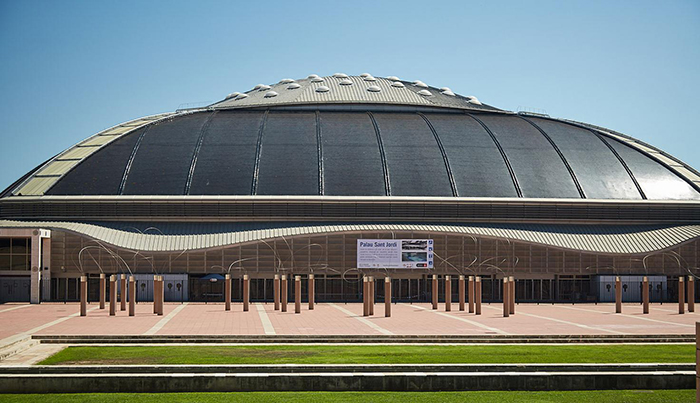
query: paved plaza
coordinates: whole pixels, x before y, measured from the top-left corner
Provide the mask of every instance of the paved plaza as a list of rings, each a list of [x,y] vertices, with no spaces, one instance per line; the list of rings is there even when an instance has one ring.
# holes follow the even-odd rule
[[[0,304],[0,345],[5,345],[15,339],[32,335],[491,335],[627,335],[692,334],[700,313],[679,314],[676,304],[652,304],[649,315],[643,315],[640,304],[624,304],[622,314],[614,314],[614,304],[518,304],[514,315],[504,319],[501,304],[483,304],[481,316],[458,311],[455,303],[451,312],[445,312],[443,303],[438,310],[432,310],[430,304],[422,303],[411,304],[401,303],[392,305],[392,317],[384,317],[384,304],[375,304],[375,316],[363,317],[361,303],[319,303],[311,312],[304,303],[301,314],[294,314],[294,305],[290,304],[288,312],[275,311],[273,303],[252,303],[249,312],[242,312],[242,303],[233,303],[231,311],[224,311],[224,304],[166,303],[163,316],[154,316],[152,305],[147,303],[137,304],[135,317],[131,317],[124,311],[117,311],[116,316],[110,318],[108,309],[100,310],[97,304],[89,304],[87,317],[78,316],[79,304],[45,303],[39,305],[17,304]]]

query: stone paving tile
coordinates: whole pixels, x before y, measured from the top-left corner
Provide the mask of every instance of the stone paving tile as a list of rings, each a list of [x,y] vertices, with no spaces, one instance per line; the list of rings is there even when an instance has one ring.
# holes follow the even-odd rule
[[[243,312],[241,303],[233,303],[230,311],[225,311],[224,304],[206,304],[190,303],[158,331],[156,335],[233,335],[266,334],[255,305],[251,304],[249,312]],[[169,312],[166,308],[165,316]]]
[[[290,304],[287,313],[275,311],[272,303],[251,304],[249,312],[242,312],[242,303],[233,303],[231,311],[225,312],[223,304],[206,304],[190,303],[181,308],[156,334],[169,335],[263,335],[265,331],[259,308],[263,309],[276,335],[365,335],[388,334],[425,335],[435,334],[466,335],[513,334],[577,335],[596,334],[694,334],[694,323],[700,320],[700,313],[677,314],[677,304],[652,304],[650,315],[642,315],[640,304],[624,304],[622,315],[614,314],[614,304],[517,304],[515,316],[502,318],[502,303],[483,304],[481,316],[458,311],[458,304],[454,303],[452,312],[444,312],[444,304],[439,304],[439,310],[433,311],[428,303],[392,304],[392,318],[384,317],[384,303],[375,304],[375,316],[362,318],[362,305],[358,303],[342,304],[319,303],[312,312],[303,304],[301,314],[294,314],[294,305]],[[117,311],[117,317],[110,317],[107,310],[90,310],[87,317],[71,316],[78,312],[78,304],[45,303],[21,309],[6,310],[15,305],[0,305],[0,337],[5,339],[64,318],[62,322],[40,329],[36,334],[137,335],[146,333],[176,308],[183,305],[166,303],[163,316],[152,315],[152,304],[137,304],[136,317],[129,317],[125,311]],[[90,304],[89,309],[97,308],[97,304]]]

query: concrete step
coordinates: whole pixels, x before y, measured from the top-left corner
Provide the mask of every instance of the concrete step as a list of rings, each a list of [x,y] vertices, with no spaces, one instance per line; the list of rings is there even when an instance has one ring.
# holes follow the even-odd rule
[[[19,337],[6,344],[0,348],[0,361],[4,360],[16,354],[26,350],[40,343],[40,341],[32,338],[28,336],[22,336],[24,337]]]
[[[695,384],[695,371],[629,371],[555,372],[533,371],[529,372],[424,372],[398,373],[365,372],[301,373],[171,373],[130,373],[108,374],[81,373],[75,374],[0,374],[0,393],[116,393],[207,392],[252,391],[449,391],[504,390],[526,391],[569,390],[654,389],[692,389]]]

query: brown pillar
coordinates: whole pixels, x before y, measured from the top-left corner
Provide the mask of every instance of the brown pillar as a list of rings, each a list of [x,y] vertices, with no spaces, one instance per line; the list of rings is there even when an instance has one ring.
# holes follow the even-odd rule
[[[112,316],[116,315],[116,287],[116,276],[111,274],[110,279],[110,292],[109,311],[109,315]]]
[[[475,279],[474,285],[475,293],[474,291],[475,297],[475,314],[477,315],[481,315],[481,296],[482,292],[481,287],[481,280],[480,276],[476,276]]]
[[[158,276],[159,288],[159,302],[158,309],[159,307],[158,315],[161,316],[164,314],[164,276],[160,275]]]
[[[369,314],[370,316],[374,315],[375,295],[375,278],[372,276],[370,276],[368,281],[369,285],[369,295],[368,293],[369,301]]]
[[[468,297],[469,313],[474,313],[475,291],[474,276],[469,276],[468,279]]]
[[[678,292],[679,310],[679,314],[684,314],[685,312],[685,287],[684,276],[679,276]]]
[[[447,275],[445,277],[445,311],[447,312],[451,311],[451,300],[452,296],[451,291],[451,276]]]
[[[273,287],[274,293],[273,291],[274,297],[274,310],[277,310],[276,311],[280,309],[280,277],[277,273],[274,277]]]
[[[249,296],[250,288],[249,284],[250,280],[248,275],[246,273],[243,277],[243,311],[245,312],[249,311]]]
[[[510,305],[509,309],[510,309],[509,313],[512,315],[516,314],[515,313],[515,288],[516,284],[515,280],[513,276],[509,276],[509,286],[510,292],[509,301]]]
[[[225,277],[225,311],[230,311],[231,309],[231,299],[232,293],[231,282],[231,278],[230,274],[226,274]]]
[[[432,279],[432,285],[431,283],[432,289],[432,309],[437,310],[438,308],[438,276],[433,274]]]
[[[281,279],[280,288],[281,308],[281,312],[287,312],[288,293],[287,276],[282,274]]]
[[[369,285],[368,278],[367,276],[363,276],[363,316],[368,316],[369,314]]]
[[[619,276],[618,275],[615,279],[615,289],[616,309],[616,313],[621,313],[622,311],[622,292],[621,281]]]
[[[509,280],[507,276],[503,278],[503,287],[502,291],[503,307],[503,317],[509,317],[510,307],[510,293]]]
[[[309,310],[314,310],[315,298],[315,281],[314,276],[313,274],[309,274],[308,281],[308,288],[307,290],[308,294],[308,298]]]
[[[643,314],[649,314],[649,286],[648,279],[645,275],[643,278],[642,287],[643,312]]]
[[[100,300],[99,305],[99,309],[105,309],[106,295],[106,277],[104,273],[100,273],[99,288],[99,296]]]
[[[695,292],[694,279],[692,275],[688,275],[687,288],[687,294],[688,308],[688,312],[694,312],[694,303],[695,295],[694,297]]]
[[[696,322],[696,403],[700,403],[700,322]]]
[[[391,278],[387,277],[385,277],[384,295],[385,303],[385,317],[391,317],[391,303],[392,297]]]
[[[135,297],[136,293],[135,278],[133,275],[129,277],[128,293],[129,292],[128,298],[129,304],[129,316],[135,316],[135,309],[136,299]]]
[[[87,312],[87,276],[84,275],[80,277],[80,316],[86,316]]]
[[[459,311],[464,311],[465,309],[465,278],[462,274],[459,277],[458,283],[459,305]]]
[[[154,274],[153,281],[153,313],[157,315],[158,313],[158,304],[159,300],[158,287],[158,276]]]
[[[126,311],[126,302],[127,295],[126,284],[126,275],[121,273],[120,278],[120,285],[121,291],[119,295],[120,297],[120,310],[122,311]]]
[[[295,286],[294,290],[295,298],[295,313],[297,314],[301,313],[301,276],[297,275],[296,277],[295,275]]]

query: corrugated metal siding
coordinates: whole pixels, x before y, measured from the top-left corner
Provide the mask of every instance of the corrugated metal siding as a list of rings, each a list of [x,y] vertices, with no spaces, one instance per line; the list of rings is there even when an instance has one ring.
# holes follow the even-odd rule
[[[3,220],[0,224],[0,228],[34,228],[39,227],[76,232],[124,249],[159,252],[204,249],[225,246],[254,241],[260,241],[283,237],[344,232],[397,231],[407,231],[460,234],[508,239],[588,252],[619,254],[629,254],[646,253],[669,248],[689,240],[700,237],[700,225],[674,226],[571,226],[514,224],[497,226],[475,225],[383,224],[351,224],[282,226],[275,228],[253,229],[256,224],[232,225],[234,231],[180,235],[165,235],[126,231],[99,225],[75,222],[27,222]],[[185,223],[169,224],[173,228],[163,227],[168,232],[186,233],[190,224]],[[117,223],[126,227],[128,223]],[[218,229],[214,225],[211,230]]]

